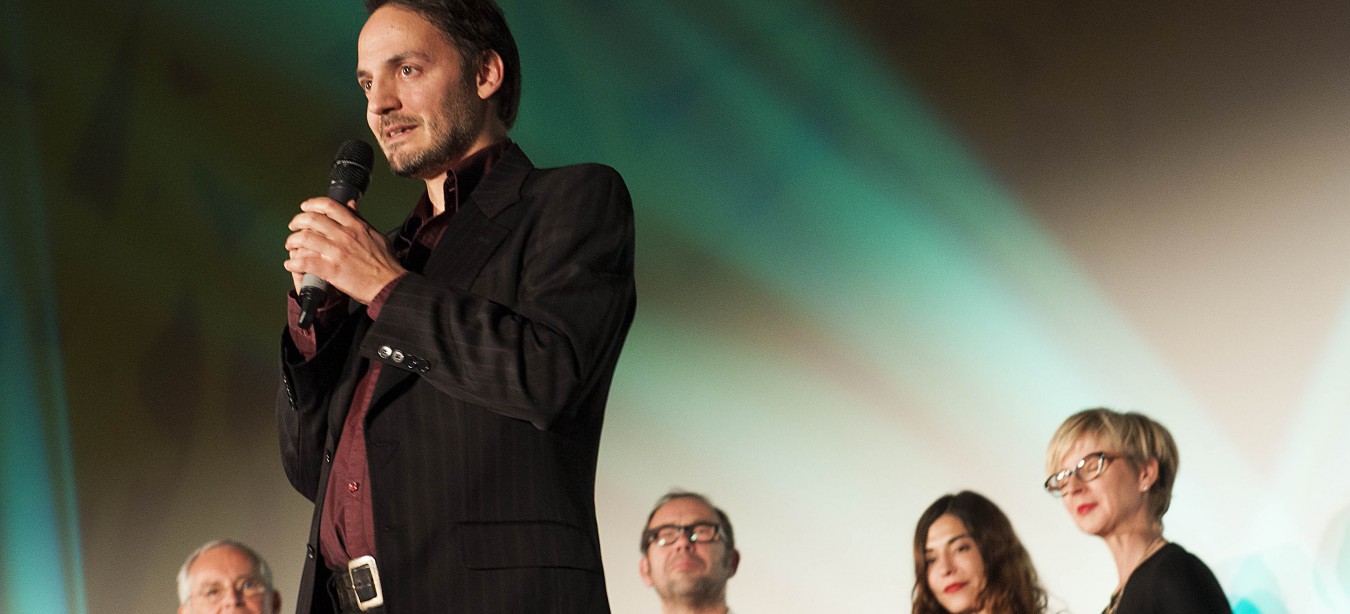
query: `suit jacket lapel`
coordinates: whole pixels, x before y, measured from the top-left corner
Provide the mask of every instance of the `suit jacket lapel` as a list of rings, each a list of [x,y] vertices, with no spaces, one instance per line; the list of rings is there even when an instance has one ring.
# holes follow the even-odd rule
[[[534,166],[517,145],[512,144],[503,153],[450,222],[429,258],[421,274],[462,290],[468,290],[486,262],[513,229],[492,221],[502,212],[519,201],[522,183]],[[387,366],[382,369],[372,397],[371,409],[375,410],[384,396],[413,374],[405,369]]]
[[[512,229],[493,221],[500,213],[519,201],[522,182],[534,166],[516,144],[512,144],[503,153],[450,222],[423,270],[423,275],[446,282],[455,287],[467,290],[487,260]]]

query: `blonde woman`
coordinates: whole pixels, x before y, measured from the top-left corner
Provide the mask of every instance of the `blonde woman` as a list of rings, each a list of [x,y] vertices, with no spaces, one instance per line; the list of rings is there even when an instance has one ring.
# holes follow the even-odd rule
[[[1102,538],[1112,553],[1118,573],[1118,583],[1103,614],[1165,613],[1170,614],[1207,614],[1231,611],[1225,594],[1211,571],[1200,559],[1163,537],[1162,517],[1168,510],[1179,461],[1178,451],[1172,436],[1162,425],[1144,415],[1099,408],[1082,411],[1066,419],[1053,436],[1047,451],[1047,468],[1050,473],[1044,484],[1047,491],[1062,498],[1067,513],[1082,532]]]

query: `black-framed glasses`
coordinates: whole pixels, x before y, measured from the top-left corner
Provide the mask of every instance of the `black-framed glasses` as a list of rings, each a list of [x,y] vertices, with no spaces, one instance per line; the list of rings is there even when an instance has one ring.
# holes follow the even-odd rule
[[[232,586],[221,583],[214,583],[207,586],[192,595],[192,598],[197,599],[202,603],[215,604],[223,603],[235,597],[236,593],[246,599],[255,598],[268,592],[269,588],[261,577],[247,577],[239,580]]]
[[[645,542],[648,546],[655,545],[659,547],[664,547],[676,543],[682,534],[692,544],[721,541],[722,537],[722,528],[716,523],[701,522],[688,525],[676,525],[670,524],[658,526],[647,530],[644,535]]]
[[[1045,490],[1053,495],[1062,497],[1065,484],[1071,475],[1076,476],[1082,482],[1092,481],[1100,476],[1107,466],[1108,461],[1118,459],[1124,456],[1101,451],[1088,454],[1078,461],[1073,468],[1062,470],[1049,476],[1044,483]]]

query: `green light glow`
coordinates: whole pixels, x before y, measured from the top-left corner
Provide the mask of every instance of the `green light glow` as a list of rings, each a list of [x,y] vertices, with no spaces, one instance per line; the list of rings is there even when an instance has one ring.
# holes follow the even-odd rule
[[[0,34],[4,63],[0,68],[16,86],[0,90],[0,106],[6,109],[0,123],[5,139],[0,148],[0,193],[5,203],[0,215],[0,309],[0,392],[0,489],[0,574],[4,579],[0,600],[4,612],[85,612],[85,608],[70,436],[61,371],[59,346],[40,169],[37,164],[33,91],[24,85],[33,83],[25,47],[25,19],[16,3],[0,1]]]
[[[1224,409],[1208,407],[1105,287],[939,118],[916,90],[822,3],[805,0],[687,0],[660,2],[503,0],[525,64],[523,104],[514,137],[541,167],[596,160],[616,167],[627,180],[637,210],[639,295],[637,319],[616,375],[601,454],[599,491],[605,562],[616,611],[638,611],[651,595],[632,575],[634,519],[669,485],[709,491],[744,523],[736,531],[748,554],[735,588],[748,610],[872,612],[902,609],[910,567],[904,534],[923,505],[942,492],[973,487],[1005,505],[1050,585],[1085,612],[1110,588],[1109,561],[1065,556],[1091,547],[1036,488],[1046,436],[1072,408],[1119,403],[1153,412],[1187,440],[1187,466],[1168,525],[1205,553],[1245,611],[1310,611],[1345,604],[1348,549],[1343,530],[1318,525],[1346,504],[1315,469],[1338,465],[1350,398],[1350,308],[1330,335],[1283,439],[1269,444],[1279,466],[1266,471],[1231,437]],[[310,510],[280,474],[270,407],[286,274],[280,267],[285,226],[299,201],[317,192],[337,143],[367,134],[352,74],[363,11],[358,2],[188,3],[166,0],[84,7],[55,4],[25,16],[14,0],[0,0],[6,72],[17,86],[0,89],[4,212],[0,233],[0,341],[5,349],[1,480],[9,493],[0,507],[0,561],[7,612],[113,610],[169,610],[172,576],[183,555],[208,538],[233,537],[263,546],[290,605]],[[421,188],[379,168],[361,209],[378,227],[396,224]],[[1244,501],[1242,514],[1214,514],[1207,501]],[[108,571],[129,558],[143,564],[130,579]],[[849,561],[805,570],[798,560]],[[81,464],[72,471],[71,430]],[[77,478],[83,523],[74,517]]]

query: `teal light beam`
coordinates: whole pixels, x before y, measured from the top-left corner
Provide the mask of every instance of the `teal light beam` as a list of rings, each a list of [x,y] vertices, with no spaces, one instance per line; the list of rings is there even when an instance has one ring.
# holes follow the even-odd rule
[[[907,349],[941,336],[939,359],[988,383],[991,390],[1017,389],[1050,405],[1055,399],[1099,397],[1110,375],[1085,369],[1081,345],[1064,337],[1095,338],[1102,345],[1128,349],[1132,373],[1146,365],[1151,379],[1184,396],[1179,384],[1154,355],[1048,235],[1013,202],[910,91],[811,3],[737,2],[695,10],[659,4],[569,5],[545,10],[510,7],[529,34],[518,37],[561,52],[535,60],[526,74],[527,100],[550,101],[525,118],[542,143],[593,150],[591,157],[614,161],[630,180],[643,221],[667,226],[801,314],[902,378],[912,372]],[[1009,369],[987,370],[992,350],[1019,352]],[[914,385],[931,386],[935,402],[950,395],[951,383],[921,378]],[[1053,334],[1066,325],[1089,336]],[[605,71],[594,70],[591,58],[604,58]]]
[[[615,388],[653,416],[635,420],[625,435],[637,441],[644,428],[663,433],[662,418],[721,424],[798,412],[790,422],[807,432],[828,420],[818,408],[840,407],[853,419],[905,434],[916,427],[958,438],[962,423],[984,423],[988,431],[968,436],[994,451],[1025,440],[1012,462],[999,457],[998,482],[1040,473],[1040,445],[1069,409],[1121,399],[1170,412],[1160,417],[1186,433],[1213,430],[1185,384],[1064,248],[1012,197],[909,87],[817,3],[796,0],[656,3],[595,2],[545,5],[522,0],[505,4],[526,61],[522,139],[545,164],[597,159],[612,163],[627,177],[638,209],[640,268],[667,255],[646,251],[643,231],[653,229],[714,266],[683,277],[710,302],[749,297],[758,300],[754,314],[726,327],[714,308],[700,321],[674,311],[657,313],[642,299],[626,359],[631,369]],[[866,481],[823,445],[810,464],[786,453],[793,432],[755,438],[758,459],[777,456],[799,476],[836,463],[832,485],[855,483],[838,493],[866,507]],[[730,467],[754,467],[755,458],[737,458],[734,442],[711,443],[700,441]],[[1212,454],[1246,477],[1243,456],[1220,441]],[[756,344],[784,335],[803,342],[796,351],[756,351]],[[767,497],[794,486],[765,477],[755,485]],[[769,380],[795,393],[778,397],[752,387]],[[1252,491],[1249,478],[1237,477],[1231,487]],[[934,452],[945,451],[944,436],[931,443]],[[668,368],[638,369],[633,360]]]
[[[0,215],[0,332],[0,347],[5,348],[0,366],[0,474],[0,484],[5,494],[0,500],[0,602],[8,612],[79,613],[86,612],[69,425],[61,373],[59,339],[36,142],[33,102],[35,84],[25,53],[25,21],[16,0],[0,1],[0,27],[4,65],[0,70],[11,84],[0,93],[0,105],[8,111],[0,115],[5,144],[0,147],[0,192],[5,198]]]

